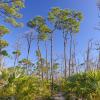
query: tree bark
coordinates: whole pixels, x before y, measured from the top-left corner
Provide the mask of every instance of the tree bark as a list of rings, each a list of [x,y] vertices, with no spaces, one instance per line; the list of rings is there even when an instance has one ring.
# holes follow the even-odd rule
[[[69,65],[69,76],[71,76],[71,66],[72,54],[72,39],[73,41],[72,37],[72,33],[70,33],[70,52]]]
[[[48,79],[48,68],[49,70],[48,65],[48,51],[47,46],[47,42],[45,40],[45,44],[46,56],[46,61],[47,73],[47,81]]]
[[[40,73],[41,71],[41,75],[42,81],[44,77],[43,72],[42,59],[40,48],[39,43],[40,42],[38,38],[38,40],[37,43],[39,55],[38,58],[39,63],[40,61],[39,65],[40,69],[39,67],[39,75]]]
[[[15,67],[16,66],[17,56],[18,55],[15,55],[14,66]]]
[[[51,94],[53,94],[53,89],[54,85],[53,87],[54,83],[53,80],[54,82],[53,75],[53,33],[51,33]]]
[[[67,71],[66,73],[67,69],[67,64],[66,59],[67,61],[66,56],[66,42],[67,42],[64,31],[63,30],[63,34],[64,46],[64,64],[65,70],[64,74],[65,80],[67,76]]]

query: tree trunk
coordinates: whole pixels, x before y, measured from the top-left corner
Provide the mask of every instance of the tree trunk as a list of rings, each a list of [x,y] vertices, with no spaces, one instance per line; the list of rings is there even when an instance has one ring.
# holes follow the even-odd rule
[[[89,40],[88,43],[87,53],[86,64],[86,71],[89,71],[91,69],[90,66],[90,54],[92,46],[91,40]]]
[[[65,70],[64,74],[65,80],[67,76],[67,71],[66,73],[67,69],[67,64],[66,59],[67,61],[66,56],[66,44],[67,40],[66,40],[64,31],[63,30],[63,34],[64,46],[64,66]]]
[[[46,61],[47,73],[47,81],[48,79],[48,51],[47,46],[47,42],[45,40],[45,44],[46,56]]]
[[[53,84],[54,86],[53,82],[54,84],[53,80],[54,82],[53,77],[53,33],[51,33],[51,96],[53,93]]]
[[[29,59],[30,49],[31,45],[30,43],[27,51],[27,61]]]
[[[73,41],[72,37],[72,33],[70,33],[70,52],[69,65],[69,76],[71,76],[71,69],[72,65],[71,67],[72,54],[72,39]]]
[[[39,63],[39,68],[40,66],[39,71],[39,75],[41,71],[41,75],[42,81],[44,77],[43,72],[42,59],[40,48],[39,43],[40,42],[38,38],[38,40],[37,43],[39,55],[38,59]]]
[[[2,59],[1,48],[0,49],[0,69],[2,69]]]
[[[98,60],[97,69],[100,70],[100,48],[99,50],[99,55]]]
[[[14,71],[15,77],[16,75],[16,68],[15,67],[16,67],[17,55],[15,54],[14,66]]]
[[[16,66],[17,56],[15,54],[14,66],[15,67]]]
[[[76,61],[76,56],[75,51],[76,47],[75,43],[75,39],[73,39],[73,46],[72,59],[72,73],[73,75],[75,71],[74,67],[75,69]]]

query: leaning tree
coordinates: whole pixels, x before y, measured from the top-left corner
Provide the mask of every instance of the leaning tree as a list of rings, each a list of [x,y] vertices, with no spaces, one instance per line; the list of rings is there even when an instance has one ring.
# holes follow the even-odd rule
[[[19,23],[15,20],[21,18],[22,16],[23,15],[19,13],[20,9],[24,7],[24,1],[20,0],[6,0],[8,1],[4,0],[0,0],[0,18],[3,19],[4,19],[4,21],[11,24],[16,27],[22,26],[22,23]],[[4,49],[7,45],[8,47],[8,45],[7,41],[3,40],[2,38],[5,34],[9,33],[9,31],[5,26],[1,25],[0,26],[0,56],[5,55],[7,56],[8,55],[6,51],[2,49]],[[1,64],[1,60],[0,62]]]
[[[47,40],[49,40],[50,36],[49,35],[51,34],[49,34],[51,31],[47,25],[43,25],[42,27],[41,25],[41,34],[38,35],[38,38],[42,41],[44,42],[45,50],[45,63],[46,69],[45,67],[46,71],[47,75],[46,73],[47,76],[47,80],[49,77],[48,73],[49,71],[48,57],[48,51]],[[43,69],[44,69],[44,68],[43,67]]]
[[[68,17],[65,22],[66,24],[66,31],[70,36],[70,51],[69,56],[70,54],[69,61],[69,77],[71,74],[71,67],[73,71],[75,69],[72,67],[75,67],[71,65],[73,65],[72,62],[72,58],[73,60],[72,55],[73,41],[73,36],[77,34],[75,33],[78,33],[80,28],[80,24],[82,20],[83,17],[81,12],[76,11],[72,10],[70,10],[70,12],[68,16]]]
[[[67,60],[66,55],[66,51],[67,37],[67,33],[65,32],[66,28],[66,23],[65,23],[68,17],[69,11],[67,10],[63,10],[57,7],[53,7],[55,8],[52,8],[50,13],[49,14],[49,19],[54,25],[55,29],[60,30],[61,30],[63,34],[64,44],[64,68],[65,70],[64,75],[66,79],[66,77],[67,73],[66,75],[67,67],[67,61],[66,63]]]
[[[39,46],[40,42],[41,41],[45,41],[47,38],[47,33],[50,33],[51,31],[46,24],[46,23],[45,19],[41,16],[37,16],[31,20],[27,23],[28,26],[36,31],[37,35],[36,33],[37,39],[37,49],[36,53],[38,57],[38,62],[39,70],[39,74],[41,70],[41,76],[43,80],[43,73],[42,68],[43,70],[42,66],[43,68],[42,60],[42,56],[40,48],[40,44]]]
[[[8,1],[4,0],[1,0],[0,3],[0,15],[3,19],[4,17],[4,21],[10,23],[16,27],[22,26],[22,23],[18,23],[16,20],[16,19],[21,18],[22,18],[22,14],[19,13],[20,9],[24,7],[24,1],[22,0],[6,0]]]
[[[9,46],[8,45],[8,42],[7,41],[2,39],[2,38],[5,34],[9,33],[9,30],[3,26],[0,26],[0,69],[2,66],[2,61],[4,56],[8,56],[8,54],[6,50],[5,51],[5,47]]]
[[[68,37],[66,36],[70,35],[71,38],[70,43],[71,44],[70,47],[70,58],[71,60],[72,52],[72,33],[77,33],[79,30],[80,23],[82,19],[82,15],[81,12],[76,11],[68,9],[61,9],[57,7],[54,7],[54,9],[53,7],[49,13],[49,18],[48,16],[49,21],[53,23],[54,27],[54,29],[57,29],[62,31],[64,42],[64,58],[65,72],[65,78],[66,76],[67,62],[66,61],[67,57],[66,59],[66,47],[67,39]],[[70,66],[72,64],[69,64],[69,68]],[[71,62],[70,59],[69,62]]]
[[[54,33],[56,29],[55,25],[56,27],[56,20],[57,20],[55,16],[59,13],[57,9],[55,8],[54,8],[50,10],[48,14],[48,21],[52,24],[53,28],[51,29],[50,38],[50,43],[51,47],[50,45],[51,49],[50,52],[51,52],[50,56],[51,54],[51,94],[52,94],[54,89],[53,86],[54,88],[54,83],[53,70],[53,43]]]

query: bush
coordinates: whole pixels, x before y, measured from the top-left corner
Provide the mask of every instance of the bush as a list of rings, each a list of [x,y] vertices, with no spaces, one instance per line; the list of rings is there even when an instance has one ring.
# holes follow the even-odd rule
[[[70,77],[69,77],[65,83],[65,89],[64,87],[66,94],[66,96],[67,100],[74,100],[71,98],[90,100],[96,100],[96,98],[100,97],[100,71],[93,71],[95,72],[90,72],[77,74]]]
[[[3,87],[0,87],[0,97],[3,98],[3,97],[6,98],[14,97],[15,98],[18,100],[39,100],[36,98],[40,98],[41,100],[45,100],[47,98],[47,100],[49,100],[48,98],[50,98],[50,82],[45,81],[47,80],[42,81],[38,78],[33,76],[26,76],[28,75],[21,76],[17,78],[13,75],[9,75],[11,76],[8,75],[9,76],[7,80],[7,76],[7,75],[5,75],[3,76],[6,76],[6,78],[4,78],[7,83],[7,84],[1,86]]]

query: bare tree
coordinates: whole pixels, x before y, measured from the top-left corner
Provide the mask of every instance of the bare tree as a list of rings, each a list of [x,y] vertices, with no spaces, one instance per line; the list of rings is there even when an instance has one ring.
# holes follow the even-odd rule
[[[27,46],[27,61],[29,58],[30,52],[32,43],[34,39],[33,32],[34,31],[28,31],[30,32],[25,32],[24,35],[25,40],[26,38]]]
[[[75,39],[73,40],[73,44],[72,57],[72,75],[75,71],[76,61],[76,46]]]
[[[88,44],[86,56],[86,71],[89,71],[91,69],[90,62],[90,55],[92,47],[92,40],[91,38],[88,42]]]
[[[100,43],[96,43],[96,50],[98,51],[98,55],[97,64],[97,69],[100,69]]]
[[[21,43],[19,38],[18,38],[15,43],[14,46],[14,51],[12,52],[14,56],[14,68],[16,66],[16,62],[18,65],[19,57],[21,54]]]
[[[26,56],[27,60],[27,61],[31,61],[29,60],[30,52],[31,48],[33,40],[34,40],[33,31],[29,31],[24,33],[24,37],[27,43],[27,58]],[[30,66],[30,65],[31,64],[26,64],[26,68],[27,72],[27,74]]]

